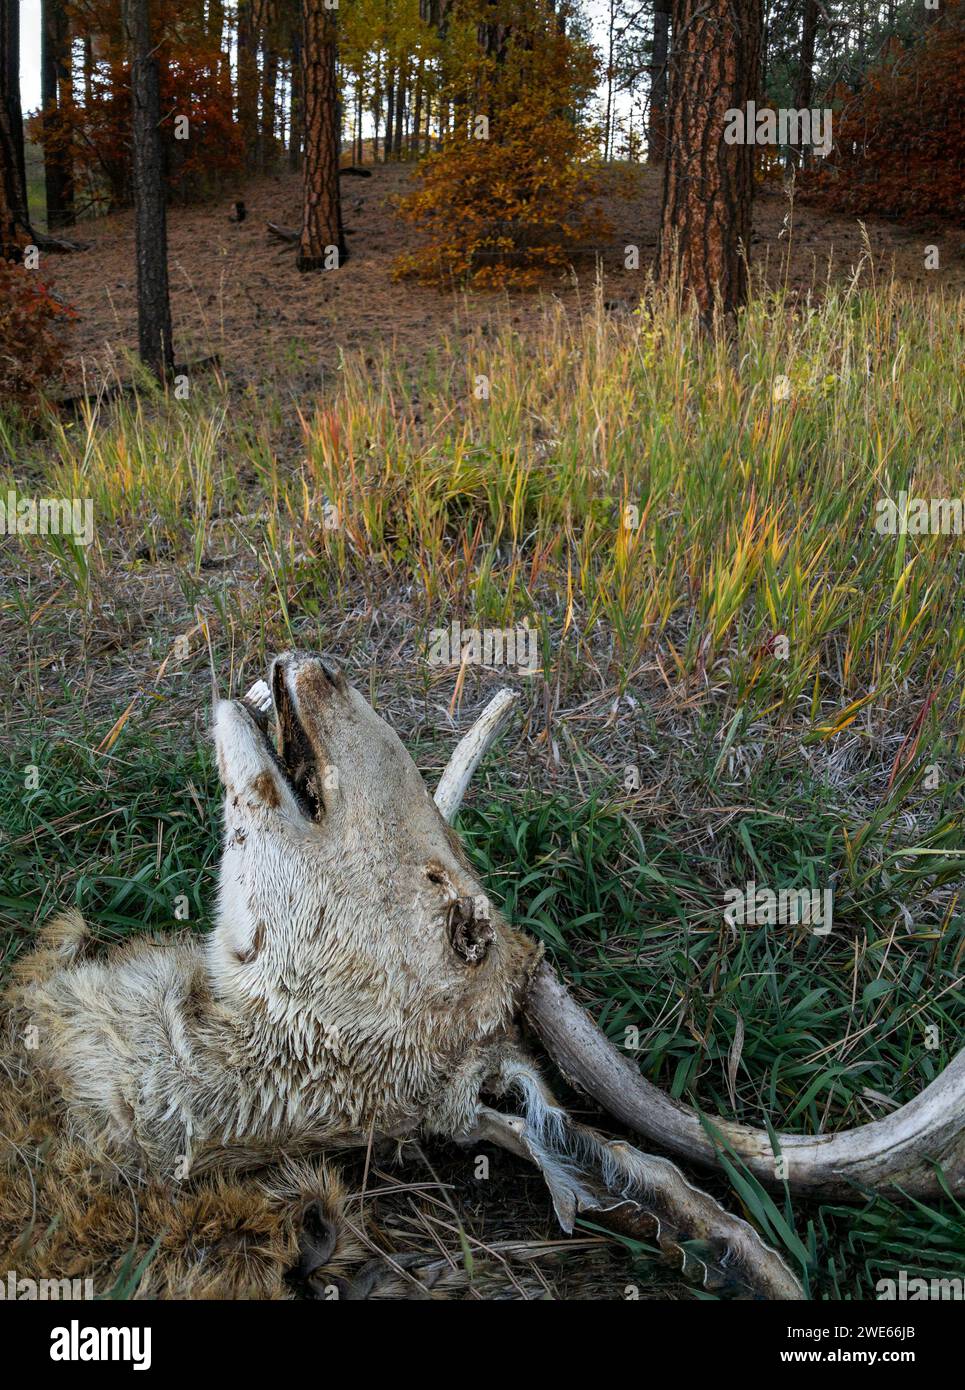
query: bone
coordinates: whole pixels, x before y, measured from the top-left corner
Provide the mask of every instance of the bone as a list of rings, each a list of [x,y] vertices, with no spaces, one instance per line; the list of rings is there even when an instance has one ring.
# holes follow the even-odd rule
[[[711,1121],[726,1143],[762,1184],[842,1201],[860,1200],[865,1189],[901,1191],[906,1197],[935,1199],[949,1187],[956,1195],[965,1191],[965,1048],[935,1079],[909,1102],[885,1118],[835,1134],[775,1135],[715,1116]],[[685,1160],[719,1168],[721,1162],[720,1146],[693,1109],[659,1091],[610,1043],[545,962],[536,970],[523,1005],[523,1016],[564,1077],[632,1130]],[[493,742],[514,698],[506,689],[495,696],[454,751],[437,788],[434,799],[447,822],[454,819],[474,771]]]
[[[862,1200],[865,1188],[899,1190],[907,1196],[935,1198],[947,1187],[957,1194],[965,1192],[965,1048],[941,1074],[908,1103],[886,1117],[851,1130],[813,1136],[769,1133],[713,1115],[711,1122],[725,1142],[762,1183],[780,1188],[787,1182],[791,1189],[835,1200]],[[544,961],[535,972],[524,1006],[525,1018],[563,1076],[624,1125],[687,1161],[720,1166],[720,1150],[696,1112],[647,1081],[632,1062],[615,1048]],[[934,1160],[940,1161],[945,1177],[938,1173]],[[784,1163],[777,1161],[775,1143]]]
[[[515,692],[505,688],[497,693],[454,750],[436,788],[434,800],[445,821],[451,824],[460,808],[467,788],[482,759],[497,737],[517,697]]]

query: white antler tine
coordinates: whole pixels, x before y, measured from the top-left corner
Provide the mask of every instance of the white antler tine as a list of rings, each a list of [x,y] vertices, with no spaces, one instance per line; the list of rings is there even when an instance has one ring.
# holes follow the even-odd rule
[[[451,823],[457,814],[470,781],[481,760],[498,735],[517,697],[517,693],[505,687],[495,695],[467,733],[460,741],[454,750],[436,788],[434,799],[440,812],[447,823]]]

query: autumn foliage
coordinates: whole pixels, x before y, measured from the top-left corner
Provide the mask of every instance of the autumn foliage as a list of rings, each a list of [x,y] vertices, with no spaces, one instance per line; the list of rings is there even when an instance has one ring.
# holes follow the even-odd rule
[[[951,0],[943,19],[929,26],[921,40],[907,49],[894,43],[882,63],[869,73],[858,94],[850,95],[834,114],[834,148],[825,166],[804,177],[804,195],[833,210],[849,213],[875,213],[899,217],[932,214],[960,218],[965,211],[965,167],[961,154],[965,141],[965,14],[959,0]]]
[[[24,410],[37,406],[42,389],[58,374],[62,357],[61,332],[73,314],[50,293],[36,272],[0,259],[0,399],[17,402]]]
[[[240,169],[243,157],[241,134],[234,119],[229,57],[222,47],[222,37],[207,30],[202,6],[184,8],[174,0],[155,0],[151,14],[157,31],[162,120],[169,192],[183,201],[203,195]],[[40,116],[31,123],[29,133],[39,143],[55,143],[56,154],[69,154],[78,188],[86,191],[89,202],[111,208],[127,205],[131,199],[130,166],[131,123],[129,69],[121,22],[121,0],[80,0],[67,8],[78,27],[94,28],[99,38],[84,80],[84,98],[62,109],[56,126],[46,129]]]
[[[456,120],[437,150],[422,162],[415,192],[400,201],[400,214],[424,234],[420,247],[397,262],[397,274],[413,274],[431,283],[471,280],[477,287],[531,287],[551,268],[567,264],[576,248],[595,245],[609,230],[601,214],[592,204],[596,132],[574,114],[595,83],[595,63],[589,48],[560,33],[548,5],[532,4],[515,14],[509,6],[498,52],[481,52],[469,82],[453,95]]]

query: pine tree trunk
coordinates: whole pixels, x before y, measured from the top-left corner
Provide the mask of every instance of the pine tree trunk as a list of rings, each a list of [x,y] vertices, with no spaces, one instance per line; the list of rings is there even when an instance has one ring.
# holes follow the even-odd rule
[[[27,201],[23,151],[23,129],[19,87],[20,52],[19,47],[19,0],[0,0],[0,40],[2,44],[4,61],[0,69],[0,260],[20,261],[24,247],[32,240]]]
[[[804,0],[799,66],[795,85],[794,104],[798,110],[810,109],[813,89],[813,68],[815,51],[818,15],[817,0]],[[805,168],[810,161],[810,152],[807,145],[802,145],[799,158]]]
[[[378,148],[382,101],[381,92],[381,65],[376,55],[375,70],[373,84],[371,113],[373,117],[373,130],[372,149],[373,163],[378,163]]]
[[[796,81],[794,103],[798,109],[810,109],[813,85],[813,68],[815,52],[818,12],[817,0],[804,0],[799,67]]]
[[[614,48],[614,38],[616,18],[616,0],[609,0],[609,12],[606,81],[606,96],[604,120],[604,151],[603,156],[605,164],[611,157],[613,108]]]
[[[260,130],[259,163],[263,170],[270,166],[274,159],[276,151],[275,130],[276,113],[275,109],[278,69],[278,53],[273,50],[265,50],[262,89],[262,104]]]
[[[261,108],[258,149],[259,168],[263,171],[273,162],[275,155],[275,109],[278,67],[278,56],[275,37],[276,9],[274,0],[265,0],[263,13]]]
[[[45,182],[48,232],[74,224],[74,188],[70,153],[64,147],[65,133],[62,116],[70,100],[70,45],[69,24],[63,0],[43,0],[41,38],[41,89],[43,113]]]
[[[6,109],[13,148],[13,157],[16,168],[17,184],[22,196],[22,213],[26,219],[28,212],[26,201],[26,181],[23,119],[20,90],[20,9],[19,0],[0,0],[0,48],[5,56],[5,69],[0,75],[0,96]]]
[[[295,28],[291,36],[291,103],[288,160],[291,171],[297,171],[300,166],[303,141],[304,115],[303,86],[303,61],[301,32]]]
[[[418,63],[415,87],[413,116],[411,129],[409,135],[408,145],[410,154],[418,155],[420,147],[420,129],[422,116],[424,69],[424,60],[421,54]]]
[[[678,280],[683,294],[696,300],[705,323],[710,321],[717,303],[729,315],[746,301],[748,285],[746,259],[749,254],[755,146],[748,141],[730,144],[723,139],[730,110],[746,111],[746,102],[757,96],[762,22],[761,0],[673,0],[672,14],[674,43],[669,66],[668,144],[665,168],[658,276],[665,285]]]
[[[18,199],[15,150],[7,110],[0,103],[0,260],[19,262],[22,258],[23,248],[30,240],[29,230],[25,227],[17,207]]]
[[[173,349],[167,261],[165,172],[160,127],[159,65],[153,49],[149,0],[126,0],[125,22],[131,59],[132,135],[132,164],[134,197],[139,349],[140,357],[162,382],[173,375]]]
[[[246,164],[250,168],[255,157],[257,145],[258,104],[257,29],[254,10],[257,0],[238,0],[237,15],[237,64],[238,120],[245,151]]]
[[[666,155],[668,68],[671,9],[671,0],[654,0],[654,37],[653,41],[651,91],[648,131],[648,162],[663,163]]]
[[[332,268],[345,263],[346,251],[341,219],[338,167],[339,159],[339,125],[337,111],[338,96],[336,62],[337,38],[335,12],[325,9],[324,0],[303,0],[303,85],[305,109],[304,212],[297,262],[301,271]],[[332,248],[338,251],[333,259]]]
[[[396,97],[395,118],[395,130],[393,142],[393,152],[397,159],[401,157],[403,141],[405,104],[407,95],[408,63],[404,59],[400,65]]]
[[[360,69],[355,75],[355,118],[354,141],[354,162],[358,165],[362,165],[364,161],[362,126],[362,74]]]
[[[388,162],[392,152],[395,104],[395,67],[389,67],[387,74],[387,87],[386,100],[387,104],[386,125],[384,143],[384,162]]]

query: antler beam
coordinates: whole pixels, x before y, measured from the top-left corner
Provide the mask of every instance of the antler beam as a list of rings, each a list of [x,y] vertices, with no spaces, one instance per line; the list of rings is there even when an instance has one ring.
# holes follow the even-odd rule
[[[904,1106],[885,1117],[853,1129],[815,1136],[776,1134],[777,1155],[767,1132],[710,1115],[709,1123],[761,1182],[774,1186],[786,1181],[793,1190],[842,1201],[860,1199],[862,1189],[896,1188],[912,1197],[935,1197],[942,1189],[936,1164],[941,1164],[946,1184],[958,1193],[965,1189],[965,1049],[931,1084]],[[671,1098],[641,1076],[639,1069],[610,1042],[544,961],[536,971],[524,1008],[525,1018],[563,1076],[628,1127],[676,1155],[704,1165],[719,1165],[720,1152],[693,1109]]]

